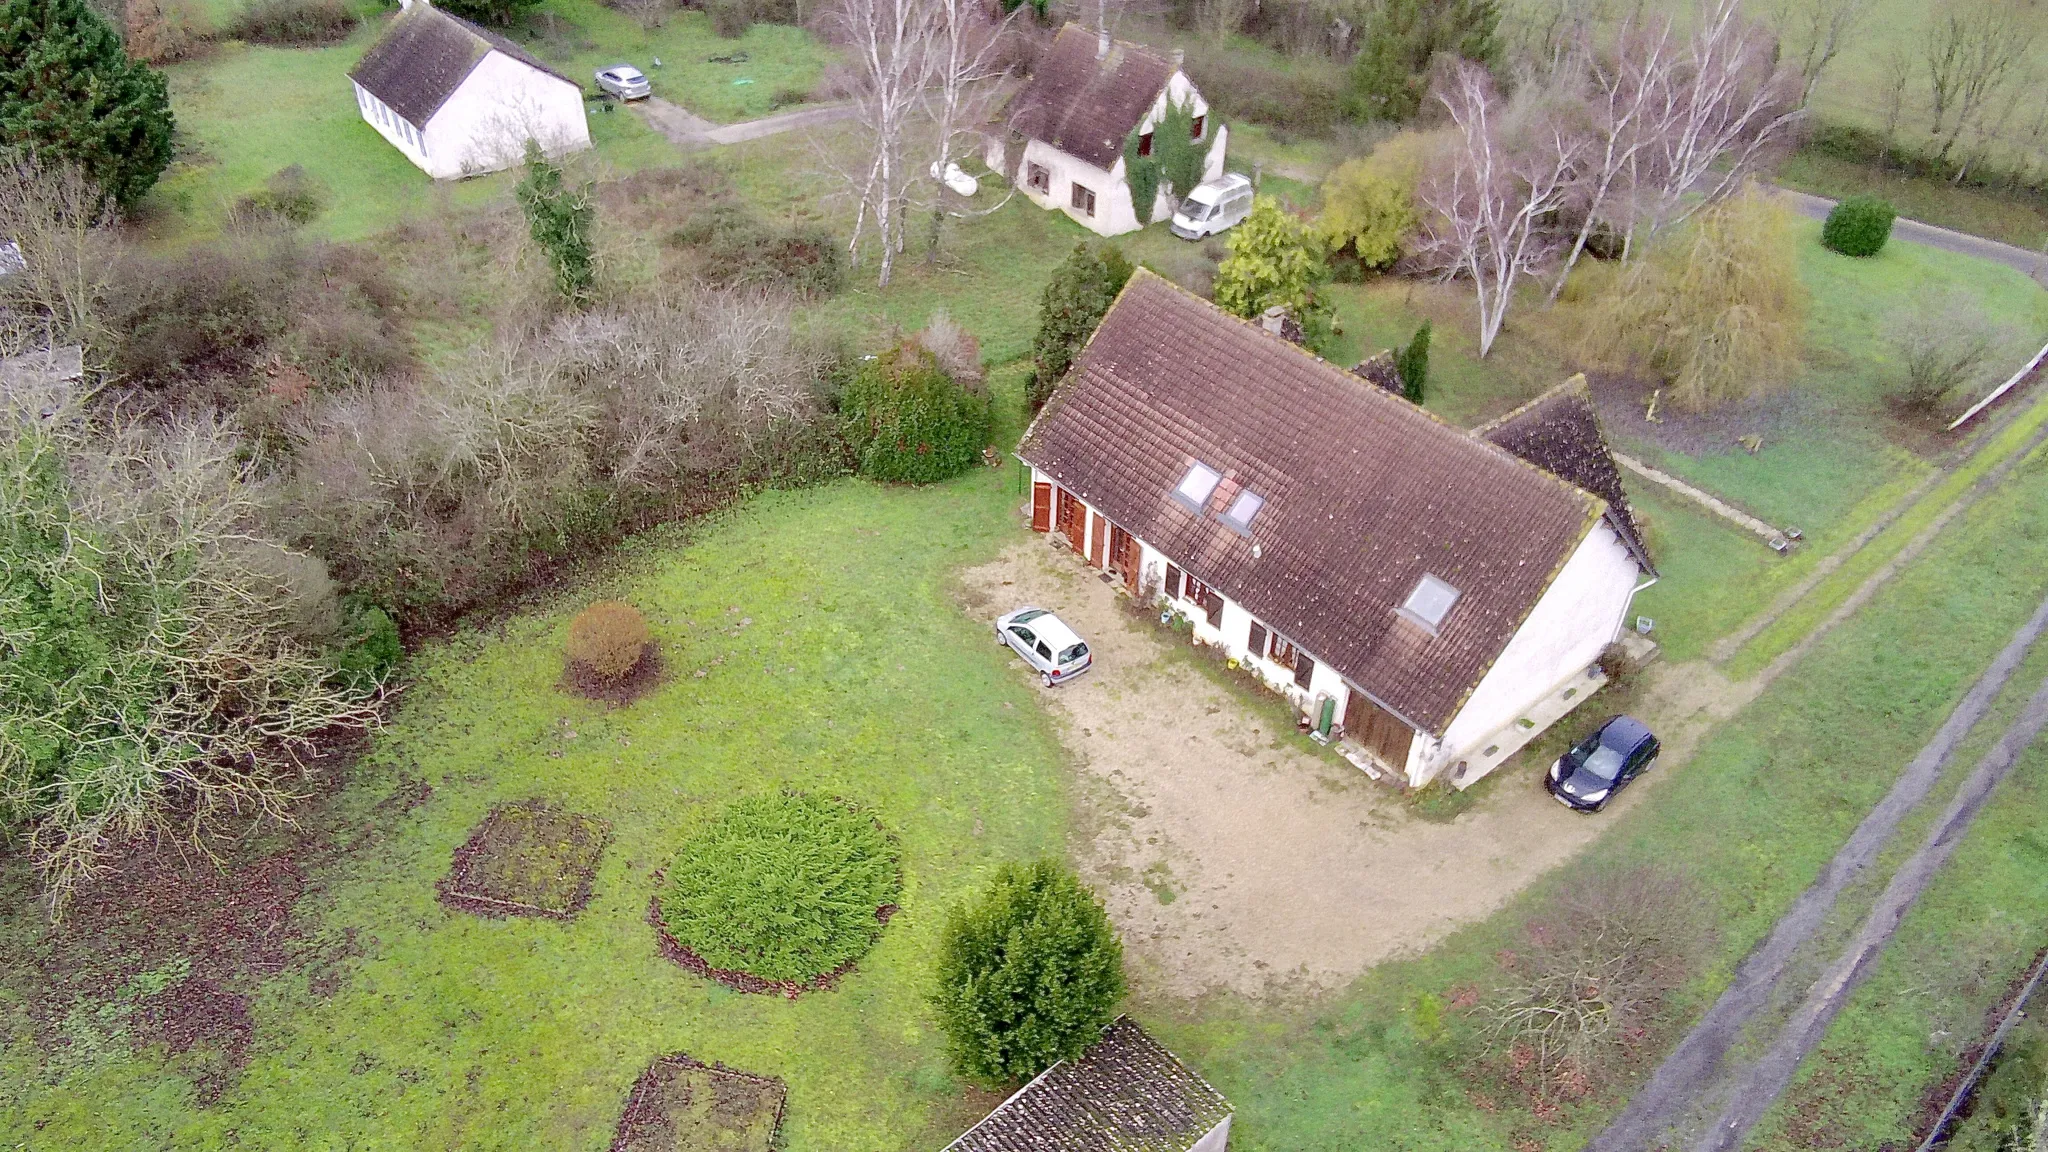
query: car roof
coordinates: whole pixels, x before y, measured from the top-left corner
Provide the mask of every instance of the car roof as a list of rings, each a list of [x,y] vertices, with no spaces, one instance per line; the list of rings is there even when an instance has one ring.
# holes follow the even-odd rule
[[[1054,613],[1046,610],[1045,614],[1024,622],[1024,626],[1028,628],[1039,638],[1057,650],[1081,641],[1080,637]]]
[[[619,76],[640,75],[639,69],[631,65],[622,63],[613,65],[606,69],[607,72]]]
[[[1613,717],[1600,731],[1601,741],[1604,745],[1623,751],[1629,751],[1639,746],[1652,735],[1648,727],[1635,718],[1625,715]]]

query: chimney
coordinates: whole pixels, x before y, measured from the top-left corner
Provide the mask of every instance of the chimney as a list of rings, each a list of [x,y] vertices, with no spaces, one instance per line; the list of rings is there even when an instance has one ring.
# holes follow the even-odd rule
[[[1171,62],[1173,67],[1176,72],[1182,70],[1185,58],[1185,49],[1176,47],[1171,54]]]
[[[1109,54],[1112,42],[1109,30],[1105,26],[1098,29],[1098,38],[1097,59],[1101,60]]]

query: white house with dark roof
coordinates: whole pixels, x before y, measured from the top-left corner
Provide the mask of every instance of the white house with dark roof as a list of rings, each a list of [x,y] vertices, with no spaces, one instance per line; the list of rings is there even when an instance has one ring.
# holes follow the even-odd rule
[[[946,1147],[945,1152],[1226,1152],[1233,1111],[1226,1098],[1129,1019],[1121,1015],[1079,1059],[1057,1062],[998,1106],[990,1115]]]
[[[1010,105],[1009,130],[1021,138],[1022,149],[1012,173],[1002,147],[991,145],[989,167],[1008,173],[1020,191],[1043,208],[1059,210],[1101,235],[1112,236],[1140,229],[1126,175],[1125,145],[1135,131],[1148,155],[1151,135],[1171,106],[1189,108],[1193,115],[1192,138],[1208,141],[1203,180],[1215,180],[1223,174],[1228,130],[1212,120],[1208,103],[1181,69],[1178,52],[1170,58],[1146,46],[1122,41],[1069,22],[1036,65],[1031,80]],[[1174,207],[1163,186],[1155,195],[1150,221],[1167,219]]]
[[[1621,633],[1634,594],[1656,577],[1582,386],[1574,381],[1476,433],[1455,428],[1419,407],[1141,269],[1133,277],[1021,441],[1017,455],[1033,470],[1032,528],[1061,534],[1090,564],[1115,574],[1141,599],[1160,598],[1191,621],[1195,640],[1221,649],[1294,703],[1357,762],[1420,785],[1443,776],[1461,787],[1478,779],[1606,683],[1596,662]]]
[[[350,74],[362,118],[418,167],[436,179],[455,179],[508,168],[521,162],[528,139],[552,156],[587,148],[590,143],[582,87],[504,37],[433,7],[427,0],[402,0],[402,9]]]

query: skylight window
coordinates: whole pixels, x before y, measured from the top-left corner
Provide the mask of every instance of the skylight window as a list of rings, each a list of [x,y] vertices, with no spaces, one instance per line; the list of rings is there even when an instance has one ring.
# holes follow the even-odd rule
[[[1177,488],[1176,495],[1193,506],[1198,511],[1203,508],[1221,480],[1221,475],[1216,471],[1196,461],[1191,467]]]
[[[1253,519],[1263,507],[1264,498],[1246,489],[1239,493],[1223,516],[1224,522],[1240,532],[1247,531]]]
[[[1461,596],[1461,591],[1433,575],[1424,574],[1401,608],[1401,613],[1435,633],[1450,610]]]

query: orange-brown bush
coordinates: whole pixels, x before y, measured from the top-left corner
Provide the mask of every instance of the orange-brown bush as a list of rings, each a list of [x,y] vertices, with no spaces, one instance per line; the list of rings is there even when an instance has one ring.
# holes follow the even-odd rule
[[[622,679],[638,665],[650,640],[650,632],[642,614],[632,606],[619,601],[600,601],[584,609],[571,622],[566,654],[572,666],[579,668],[600,679],[608,681]]]

